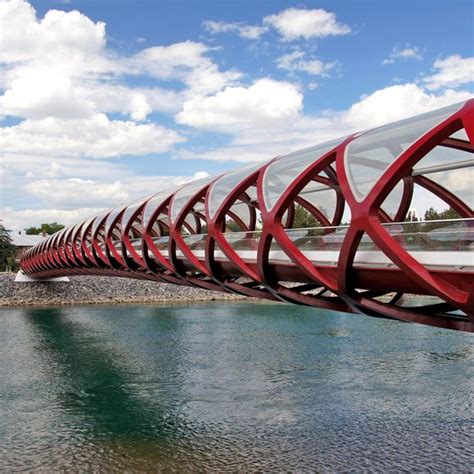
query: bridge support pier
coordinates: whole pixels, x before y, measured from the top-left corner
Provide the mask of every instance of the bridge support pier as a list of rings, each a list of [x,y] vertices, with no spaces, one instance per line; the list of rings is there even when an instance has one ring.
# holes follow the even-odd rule
[[[68,282],[70,281],[68,277],[60,277],[45,279],[41,279],[33,278],[27,275],[21,270],[16,274],[15,281],[15,283],[24,283],[45,282]]]

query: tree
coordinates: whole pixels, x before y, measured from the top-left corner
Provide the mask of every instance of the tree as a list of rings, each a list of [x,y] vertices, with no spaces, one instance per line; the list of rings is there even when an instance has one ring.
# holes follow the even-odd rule
[[[12,243],[12,240],[8,232],[2,224],[0,224],[0,271],[4,271],[10,267],[9,261],[10,263],[12,258],[14,258],[15,251],[15,247]]]
[[[64,228],[64,225],[54,222],[52,223],[43,223],[38,227],[30,227],[25,229],[25,233],[28,235],[37,235],[45,233],[43,234],[51,235],[60,230]]]
[[[230,219],[228,220],[226,220],[226,232],[241,232],[243,231],[240,227],[234,220]]]
[[[307,210],[302,206],[296,203],[295,207],[294,216],[293,222],[291,228],[308,228],[321,227],[321,223]]]
[[[459,214],[454,210],[452,208],[448,208],[443,210],[439,212],[437,211],[432,207],[431,207],[425,212],[424,219],[425,220],[445,220],[456,219],[460,218]]]
[[[404,231],[406,233],[411,233],[418,232],[420,229],[420,224],[418,223],[419,219],[417,217],[415,212],[413,211],[409,211],[405,219],[406,224],[403,225]]]
[[[458,219],[461,217],[456,211],[451,208],[448,208],[441,211],[436,211],[432,206],[424,213],[424,221],[445,221],[454,219]],[[427,231],[447,226],[447,222],[429,222],[424,225],[424,230]]]

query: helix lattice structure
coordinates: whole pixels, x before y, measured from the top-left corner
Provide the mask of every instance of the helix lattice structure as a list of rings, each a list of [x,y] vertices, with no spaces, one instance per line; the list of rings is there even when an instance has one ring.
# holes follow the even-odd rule
[[[24,254],[20,265],[26,274],[37,279],[79,274],[132,277],[235,293],[255,297],[467,331],[474,331],[474,226],[473,203],[474,99],[466,102],[278,157],[266,162],[254,164],[215,177],[198,180],[145,197],[92,217],[58,232]],[[425,210],[424,216],[414,216]]]

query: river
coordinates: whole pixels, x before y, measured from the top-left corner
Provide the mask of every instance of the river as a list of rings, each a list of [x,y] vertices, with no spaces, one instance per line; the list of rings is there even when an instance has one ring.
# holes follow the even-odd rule
[[[294,306],[248,302],[211,302],[202,304],[163,306],[91,306],[0,309],[0,470],[72,470],[265,471],[286,470],[309,471],[417,471],[468,472],[472,468],[474,365],[473,335],[452,331]]]

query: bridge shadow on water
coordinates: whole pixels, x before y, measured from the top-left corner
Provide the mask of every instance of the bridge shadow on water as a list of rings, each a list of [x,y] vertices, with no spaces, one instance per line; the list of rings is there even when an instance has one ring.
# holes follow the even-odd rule
[[[155,367],[152,378],[146,374],[130,355],[123,353],[117,345],[108,340],[110,335],[107,331],[93,330],[82,322],[71,318],[70,313],[57,308],[25,310],[25,318],[37,339],[36,348],[37,363],[45,365],[50,372],[49,402],[54,408],[50,416],[56,419],[52,422],[62,434],[57,437],[59,441],[66,436],[68,446],[59,448],[65,450],[64,467],[74,467],[74,462],[80,462],[82,467],[87,467],[88,459],[96,469],[103,462],[109,467],[122,462],[118,457],[130,457],[130,450],[136,451],[133,456],[145,463],[152,458],[152,466],[161,461],[169,467],[180,443],[190,436],[197,436],[200,429],[194,422],[192,426],[180,412],[179,395],[180,388],[177,349],[173,343],[166,350],[166,367],[172,367],[173,374],[166,368],[160,376],[159,367]],[[165,324],[173,325],[173,318],[169,318]],[[149,360],[150,364],[159,364],[160,360]],[[149,392],[146,388],[148,382],[150,386]]]

